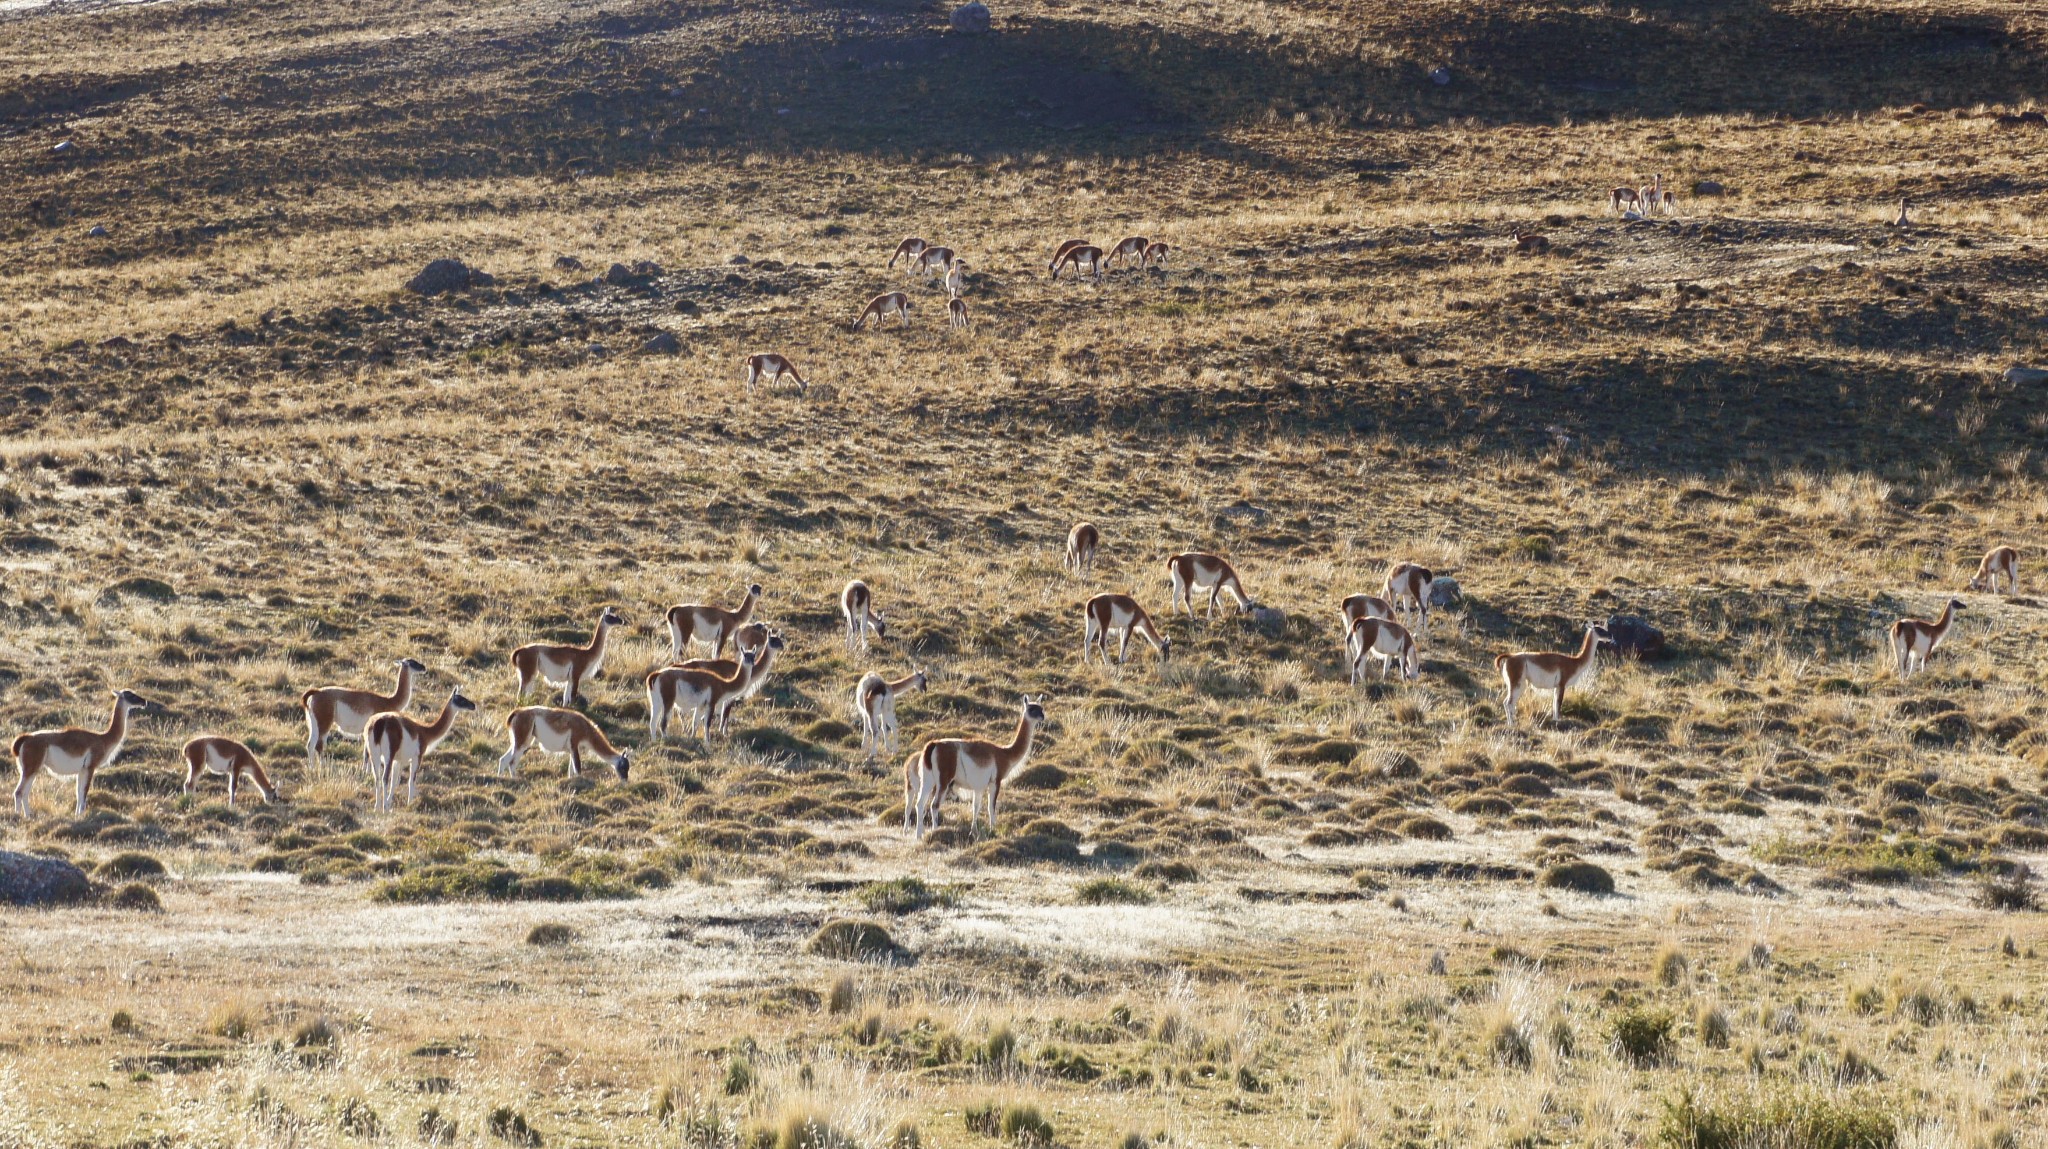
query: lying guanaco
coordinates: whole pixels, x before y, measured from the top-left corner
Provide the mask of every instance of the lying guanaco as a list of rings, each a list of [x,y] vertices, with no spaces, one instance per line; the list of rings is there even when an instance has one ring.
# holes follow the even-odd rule
[[[460,713],[475,710],[477,705],[457,688],[453,691],[439,714],[430,722],[421,722],[399,712],[385,712],[374,716],[366,726],[364,741],[364,760],[376,794],[376,809],[389,811],[394,803],[398,769],[404,764],[409,803],[416,801],[416,784],[423,757],[447,737]]]
[[[880,328],[888,315],[893,314],[899,316],[902,326],[908,328],[912,303],[907,294],[898,290],[880,294],[871,299],[852,325],[852,330],[859,331],[872,316],[876,330]]]
[[[1228,593],[1238,606],[1240,613],[1248,613],[1258,605],[1244,591],[1238,576],[1231,564],[1219,556],[1197,552],[1185,552],[1171,557],[1167,563],[1172,594],[1169,610],[1171,614],[1184,606],[1190,619],[1195,618],[1192,606],[1194,592],[1208,591],[1206,617],[1213,618],[1220,593]]]
[[[1134,260],[1142,263],[1151,242],[1146,236],[1130,236],[1118,242],[1107,254],[1106,262],[1129,262]]]
[[[865,582],[857,579],[849,582],[842,591],[841,602],[842,615],[846,623],[846,644],[849,650],[858,649],[864,651],[868,648],[868,636],[871,632],[876,638],[886,638],[886,620],[881,611],[874,608],[872,591]]]
[[[96,773],[112,764],[121,750],[128,731],[130,711],[154,705],[135,692],[126,689],[113,691],[112,715],[105,731],[95,731],[77,727],[44,730],[18,735],[10,745],[20,775],[15,791],[15,811],[24,819],[30,815],[29,791],[34,778],[45,769],[58,776],[76,778],[76,814],[82,816],[86,812],[87,796]]]
[[[1506,687],[1505,711],[1509,724],[1514,723],[1516,704],[1524,689],[1549,690],[1553,692],[1553,720],[1561,719],[1561,701],[1567,688],[1589,684],[1597,671],[1597,645],[1610,639],[1606,627],[1589,622],[1581,647],[1577,653],[1543,652],[1520,652],[1498,655],[1493,662]]]
[[[898,258],[905,258],[907,267],[914,267],[916,260],[929,245],[923,238],[909,237],[901,241],[892,255],[887,266],[893,269]]]
[[[955,329],[970,329],[970,322],[968,308],[964,300],[956,296],[948,300],[949,326]]]
[[[1072,527],[1068,536],[1063,564],[1066,569],[1083,576],[1091,574],[1100,542],[1099,530],[1090,522],[1082,521]]]
[[[2005,594],[2016,594],[2018,581],[2018,553],[2015,548],[2008,546],[1997,546],[1983,556],[1976,574],[1969,582],[1967,589],[1974,591],[1988,590],[1992,593],[1999,593],[1999,579],[2004,578],[2006,585]]]
[[[309,767],[318,768],[326,741],[336,734],[359,738],[371,716],[386,711],[402,711],[409,707],[413,692],[414,676],[427,670],[422,663],[410,657],[397,660],[397,681],[392,693],[384,696],[371,691],[332,686],[308,690],[299,697],[308,727],[307,754]]]
[[[1365,660],[1369,653],[1380,662],[1383,681],[1387,679],[1397,663],[1405,680],[1419,679],[1419,650],[1411,633],[1397,622],[1387,619],[1361,616],[1353,623],[1346,640],[1351,672],[1351,684],[1355,686],[1363,679]]]
[[[1104,254],[1100,248],[1090,245],[1068,249],[1054,267],[1052,278],[1057,280],[1061,271],[1069,266],[1073,267],[1077,274],[1083,274],[1081,268],[1084,263],[1088,265],[1089,272],[1096,281],[1100,281],[1104,273]]]
[[[517,676],[517,699],[522,701],[538,682],[561,685],[561,706],[573,706],[582,683],[600,674],[605,659],[610,627],[624,623],[623,618],[610,606],[603,608],[590,643],[584,645],[535,643],[516,648],[510,659]]]
[[[920,840],[928,824],[936,826],[939,801],[957,784],[973,795],[969,826],[971,832],[986,797],[988,826],[992,834],[996,829],[997,809],[1002,784],[1024,766],[1030,754],[1037,729],[1047,720],[1042,701],[1024,695],[1017,730],[1008,746],[983,740],[943,739],[929,741],[905,763],[906,829],[913,829]]]
[[[227,783],[227,800],[230,807],[235,806],[239,779],[245,775],[256,784],[265,802],[269,803],[277,801],[277,792],[253,752],[244,743],[221,736],[200,736],[185,742],[181,752],[187,770],[182,793],[189,795],[195,791],[199,778],[203,775],[225,776]]]
[[[880,754],[894,754],[899,747],[899,727],[896,712],[896,698],[910,689],[922,692],[928,688],[927,672],[920,668],[895,681],[888,680],[878,673],[868,672],[857,682],[852,698],[853,710],[861,725],[863,750],[871,762]]]
[[[497,762],[500,774],[515,775],[520,760],[528,750],[536,748],[553,755],[567,755],[569,776],[580,776],[584,756],[588,754],[610,765],[619,781],[627,782],[630,770],[629,752],[616,748],[593,721],[579,711],[543,706],[516,708],[507,717],[506,726],[511,745]]]
[[[1077,249],[1091,246],[1090,241],[1083,239],[1069,239],[1060,244],[1048,265],[1048,269],[1056,274],[1058,270],[1069,254]]]
[[[1932,621],[1912,618],[1900,619],[1893,624],[1889,632],[1897,673],[1902,678],[1906,677],[1916,668],[1924,670],[1929,658],[1945,640],[1952,629],[1955,614],[1966,609],[1961,600],[1951,599],[1938,619]]]
[[[772,388],[783,376],[789,377],[798,387],[800,396],[807,394],[807,382],[788,358],[778,353],[757,353],[748,356],[745,361],[747,372],[747,388],[750,395],[754,390],[756,383],[765,380],[765,385]]]
[[[672,606],[665,614],[670,633],[674,661],[686,659],[692,641],[701,642],[710,647],[714,657],[722,656],[725,643],[750,623],[762,592],[760,584],[750,584],[739,607],[729,610],[703,604],[689,603]]]
[[[1084,604],[1084,633],[1083,656],[1084,665],[1090,661],[1091,651],[1099,648],[1104,664],[1108,662],[1108,642],[1113,631],[1117,634],[1119,644],[1116,660],[1119,666],[1126,662],[1129,641],[1134,633],[1143,638],[1155,648],[1162,666],[1169,660],[1171,640],[1161,635],[1146,612],[1133,596],[1127,594],[1106,593],[1093,596]]]
[[[753,652],[742,653],[737,671],[725,678],[708,670],[684,667],[666,667],[650,673],[646,679],[651,737],[658,741],[664,740],[669,719],[673,712],[680,711],[685,719],[684,736],[691,736],[701,726],[705,740],[747,689],[757,660]]]
[[[1429,607],[1429,591],[1434,578],[1433,572],[1417,564],[1404,562],[1391,567],[1385,579],[1382,593],[1398,612],[1403,608],[1420,619],[1416,629],[1426,633]]]

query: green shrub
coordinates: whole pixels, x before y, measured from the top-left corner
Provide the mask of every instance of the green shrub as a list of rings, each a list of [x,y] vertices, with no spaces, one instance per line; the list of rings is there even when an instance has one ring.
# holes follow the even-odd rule
[[[1654,1066],[1662,1062],[1669,1052],[1674,1017],[1669,1011],[1638,1008],[1631,1008],[1617,1015],[1613,1020],[1610,1031],[1612,1048],[1618,1057],[1637,1068]]]

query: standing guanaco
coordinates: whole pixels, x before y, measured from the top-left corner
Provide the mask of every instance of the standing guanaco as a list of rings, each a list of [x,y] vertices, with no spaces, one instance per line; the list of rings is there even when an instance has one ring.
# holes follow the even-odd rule
[[[1387,619],[1361,616],[1353,623],[1346,640],[1351,672],[1351,685],[1357,685],[1364,676],[1365,659],[1369,654],[1380,661],[1383,681],[1389,677],[1397,663],[1405,680],[1419,679],[1419,650],[1411,633],[1397,622]]]
[[[1149,267],[1155,264],[1164,270],[1167,265],[1170,252],[1169,245],[1164,242],[1154,242],[1149,244],[1144,254],[1141,266]]]
[[[748,586],[742,602],[737,608],[729,610],[702,604],[689,603],[672,606],[665,614],[672,642],[673,659],[679,662],[685,658],[692,642],[702,642],[711,648],[714,657],[721,657],[727,641],[750,623],[762,592],[762,587],[757,583]]]
[[[154,705],[132,690],[114,690],[111,721],[103,732],[71,727],[20,734],[10,745],[20,775],[15,791],[15,811],[24,819],[29,816],[29,791],[34,778],[42,771],[76,779],[76,814],[82,816],[86,811],[87,796],[96,772],[111,765],[121,750],[127,734],[130,711]]]
[[[1190,619],[1195,618],[1192,606],[1194,593],[1204,590],[1208,592],[1206,617],[1213,618],[1219,593],[1228,593],[1238,606],[1240,613],[1249,613],[1258,605],[1245,594],[1236,571],[1227,561],[1216,555],[1198,552],[1185,552],[1171,557],[1167,563],[1172,593],[1170,614],[1184,605]]]
[[[961,297],[968,268],[966,261],[956,259],[946,272],[944,280],[944,285],[951,299],[957,299]]]
[[[949,324],[951,328],[964,330],[970,328],[969,310],[963,298],[956,296],[948,300]]]
[[[747,689],[757,660],[753,652],[742,653],[737,671],[729,677],[720,676],[708,670],[675,666],[657,669],[646,678],[651,736],[657,741],[664,740],[672,712],[681,711],[684,719],[684,736],[691,736],[701,726],[705,740]]]
[[[927,246],[915,259],[912,271],[924,274],[928,280],[933,274],[942,274],[952,266],[956,259],[956,254],[953,249],[940,246]]]
[[[1955,614],[1966,609],[1961,600],[1951,599],[1938,619],[1932,621],[1912,618],[1900,619],[1893,624],[1889,632],[1897,673],[1902,678],[1907,677],[1916,667],[1924,671],[1928,659],[1945,640],[1952,628]]]
[[[497,760],[500,774],[515,775],[519,761],[528,750],[537,747],[548,754],[567,755],[569,776],[580,776],[584,755],[588,754],[610,765],[620,782],[627,782],[630,770],[629,752],[616,748],[594,722],[579,711],[543,706],[516,708],[507,717],[506,726],[510,741],[508,751]]]
[[[893,291],[879,294],[872,298],[852,325],[852,330],[859,331],[869,318],[873,318],[875,328],[879,330],[887,316],[891,314],[898,315],[904,328],[908,327],[912,303],[907,294],[901,291]]]
[[[783,636],[778,632],[773,632],[759,647],[751,648],[755,661],[744,686],[736,698],[726,704],[722,716],[724,723],[729,726],[731,712],[738,704],[753,697],[766,687],[777,659],[786,646]],[[676,664],[680,668],[706,671],[722,679],[735,677],[738,673],[741,665],[740,659],[687,659]],[[746,651],[740,651],[743,658]]]
[[[905,258],[907,267],[914,267],[917,259],[929,245],[923,238],[909,237],[901,241],[892,255],[887,266],[893,268],[898,258]]]
[[[582,683],[600,674],[605,658],[610,627],[623,624],[623,619],[612,607],[606,606],[601,613],[592,640],[585,645],[535,643],[522,646],[513,652],[510,659],[518,680],[517,699],[523,700],[538,682],[561,685],[561,706],[573,706]]]
[[[894,754],[899,747],[899,728],[896,712],[896,698],[908,690],[923,692],[929,687],[926,670],[920,668],[893,682],[874,672],[868,672],[857,682],[852,698],[853,711],[862,725],[862,748],[871,763],[878,754]]]
[[[1056,262],[1052,274],[1052,279],[1057,280],[1061,271],[1069,266],[1073,267],[1077,275],[1083,274],[1081,268],[1084,263],[1088,266],[1089,272],[1096,281],[1100,281],[1104,272],[1104,254],[1100,248],[1090,245],[1085,245],[1065,250]]]
[[[876,638],[886,638],[886,620],[882,612],[874,608],[872,591],[864,581],[856,579],[849,582],[842,591],[841,608],[846,624],[846,644],[849,650],[858,649],[864,651],[868,648],[868,636],[871,632]]]
[[[1561,719],[1561,702],[1566,689],[1590,683],[1597,670],[1596,646],[1610,638],[1607,629],[1596,623],[1589,623],[1580,650],[1576,653],[1544,652],[1520,652],[1498,655],[1493,662],[1506,687],[1505,713],[1509,724],[1514,723],[1517,700],[1525,688],[1553,691],[1553,720]]]
[[[787,376],[795,383],[801,396],[807,394],[807,383],[790,359],[778,353],[755,353],[745,358],[748,394],[753,393],[756,383],[765,380],[765,385],[772,388],[782,377]]]
[[[1992,593],[1999,593],[1999,579],[2004,578],[2006,585],[2005,594],[2016,594],[2018,579],[2018,553],[2015,548],[2008,546],[1997,546],[1983,556],[1976,574],[1969,582],[1967,589],[1974,591],[1988,590]]]
[[[1641,197],[1637,188],[1626,186],[1615,186],[1610,193],[1610,210],[1620,211],[1630,208],[1639,208],[1641,204]]]
[[[235,806],[239,779],[246,774],[256,784],[266,804],[277,800],[277,792],[253,752],[241,742],[223,736],[201,736],[184,743],[181,754],[187,770],[182,793],[192,795],[202,774],[226,777],[228,806]]]
[[[1393,621],[1395,617],[1392,604],[1382,597],[1361,593],[1346,597],[1341,604],[1341,610],[1344,630],[1348,635],[1357,620],[1361,618],[1378,618]]]
[[[1143,236],[1130,236],[1118,242],[1108,253],[1106,258],[1107,262],[1118,262],[1143,261],[1146,253],[1151,245],[1150,240]]]
[[[1426,633],[1429,607],[1429,590],[1435,576],[1432,571],[1417,564],[1404,562],[1391,567],[1385,579],[1382,593],[1397,611],[1404,607],[1419,618],[1417,629]]]
[[[386,711],[401,711],[409,708],[414,686],[414,675],[426,672],[425,665],[409,657],[397,660],[397,681],[391,695],[380,695],[371,691],[332,686],[308,690],[299,697],[308,727],[307,754],[309,767],[318,768],[326,741],[335,734],[359,738],[371,716]]]
[[[1892,222],[1893,227],[1905,228],[1910,226],[1909,208],[1911,203],[1908,197],[1900,200],[1899,210],[1895,218]]]
[[[1072,527],[1068,536],[1063,564],[1066,569],[1083,576],[1091,574],[1100,542],[1099,530],[1092,522],[1082,521]]]
[[[1161,635],[1146,612],[1132,595],[1103,592],[1092,597],[1084,604],[1084,634],[1083,657],[1084,665],[1089,662],[1092,651],[1099,647],[1104,664],[1108,662],[1108,641],[1112,632],[1117,632],[1119,644],[1116,660],[1119,666],[1126,662],[1129,639],[1135,633],[1154,646],[1162,666],[1169,660],[1171,640]]]
[[[458,689],[453,690],[438,716],[430,722],[421,722],[399,712],[385,712],[374,716],[366,726],[364,738],[364,760],[376,793],[376,806],[381,812],[390,810],[394,802],[398,768],[404,764],[409,803],[416,801],[416,785],[422,759],[447,737],[460,713],[475,710],[477,705]]]
[[[945,739],[927,741],[919,751],[906,761],[905,794],[906,829],[913,829],[920,840],[927,825],[936,825],[939,801],[957,784],[974,795],[969,828],[978,820],[985,795],[990,833],[995,831],[1001,785],[1027,763],[1037,730],[1046,720],[1042,696],[1036,699],[1023,695],[1018,727],[1008,746],[983,740]]]

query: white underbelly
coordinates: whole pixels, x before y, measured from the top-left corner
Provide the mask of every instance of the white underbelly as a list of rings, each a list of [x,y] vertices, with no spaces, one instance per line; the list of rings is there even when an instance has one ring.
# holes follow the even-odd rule
[[[58,747],[50,747],[45,751],[42,761],[43,769],[65,776],[75,776],[84,769],[89,759],[87,755],[74,753]]]
[[[202,764],[206,771],[213,774],[226,775],[230,770],[233,759],[218,746],[208,745],[203,749]]]
[[[338,704],[334,711],[333,731],[355,737],[360,737],[364,728],[374,712],[367,710],[358,710],[346,704]]]

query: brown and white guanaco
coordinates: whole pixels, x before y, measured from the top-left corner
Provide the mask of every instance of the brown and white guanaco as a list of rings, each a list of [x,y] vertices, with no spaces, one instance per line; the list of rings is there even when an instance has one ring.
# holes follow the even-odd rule
[[[1610,210],[1619,211],[1632,208],[1641,208],[1641,197],[1638,189],[1630,186],[1616,186],[1611,189],[1610,196]]]
[[[1149,238],[1142,236],[1130,236],[1120,241],[1107,253],[1106,262],[1114,263],[1119,262],[1128,263],[1134,261],[1142,263],[1151,244]]]
[[[956,259],[946,271],[944,285],[950,299],[960,299],[965,285],[965,276],[969,269],[966,261]]]
[[[1561,704],[1565,691],[1570,687],[1589,684],[1597,671],[1596,647],[1610,637],[1606,628],[1596,623],[1589,623],[1580,650],[1575,653],[1549,652],[1516,652],[1496,656],[1494,663],[1503,680],[1506,690],[1505,712],[1509,724],[1514,723],[1516,703],[1524,689],[1549,690],[1553,692],[1553,721],[1561,718]]]
[[[736,698],[726,704],[721,716],[723,726],[729,726],[731,713],[736,706],[760,693],[766,686],[778,657],[787,646],[780,632],[774,632],[758,647],[751,648],[755,661],[744,686]],[[681,668],[707,671],[720,678],[732,678],[738,674],[746,651],[742,650],[740,659],[689,659],[675,664]]]
[[[928,677],[925,669],[920,668],[899,679],[892,681],[875,672],[868,672],[857,682],[852,698],[853,710],[861,725],[863,750],[871,762],[880,754],[894,754],[898,748],[899,728],[896,712],[896,700],[901,694],[913,690],[923,693],[928,687]]]
[[[376,808],[383,812],[392,809],[399,767],[405,766],[409,804],[416,801],[416,785],[423,757],[447,737],[461,713],[475,710],[477,705],[458,689],[453,690],[439,714],[432,721],[422,722],[399,712],[385,712],[374,716],[366,726],[364,738],[364,761],[376,793]]]
[[[1404,562],[1391,567],[1384,581],[1382,594],[1398,613],[1404,608],[1419,618],[1417,629],[1426,633],[1428,619],[1430,586],[1434,580],[1434,572],[1417,564]]]
[[[1042,698],[1023,697],[1017,730],[1007,746],[983,740],[943,739],[928,741],[906,763],[905,790],[905,825],[921,839],[928,824],[936,826],[939,802],[955,785],[968,789],[974,798],[969,825],[970,833],[986,798],[988,824],[991,833],[995,832],[1000,791],[1005,781],[1023,768],[1031,752],[1036,732],[1047,721]]]
[[[876,330],[880,329],[886,317],[893,314],[899,317],[903,327],[908,327],[912,303],[907,294],[901,291],[893,291],[879,294],[872,298],[852,325],[852,330],[857,331],[872,317]]]
[[[747,388],[750,395],[759,381],[771,388],[786,375],[798,386],[800,396],[807,393],[807,382],[801,375],[791,360],[779,353],[755,353],[744,359],[747,370]]]
[[[506,726],[511,745],[497,762],[500,774],[516,775],[519,761],[528,750],[536,748],[550,754],[567,756],[569,776],[580,775],[585,754],[610,765],[619,781],[627,782],[630,770],[629,752],[616,748],[593,721],[579,711],[545,706],[515,708],[507,717]]]
[[[187,741],[180,752],[187,769],[182,793],[193,794],[202,774],[226,777],[228,806],[235,806],[239,780],[246,775],[255,783],[265,802],[270,803],[277,800],[277,792],[255,755],[244,743],[222,736],[200,736]]]
[[[1168,243],[1155,241],[1147,246],[1141,263],[1141,267],[1150,267],[1156,265],[1163,269],[1167,266],[1170,250]]]
[[[15,790],[15,811],[24,819],[29,816],[29,791],[34,778],[43,771],[76,779],[76,814],[82,816],[86,811],[87,796],[96,773],[112,764],[121,750],[128,731],[130,711],[153,705],[134,691],[122,689],[113,692],[112,714],[106,729],[100,731],[71,727],[20,734],[10,744],[20,777]]]
[[[752,652],[741,654],[737,671],[730,676],[720,676],[709,670],[676,666],[660,668],[646,677],[651,736],[657,741],[665,739],[667,726],[672,713],[681,711],[684,721],[684,736],[695,734],[700,726],[707,742],[714,726],[721,725],[731,706],[737,702],[749,685],[757,659]]]
[[[867,650],[868,636],[871,632],[877,638],[886,638],[886,619],[881,611],[874,608],[872,591],[864,581],[856,579],[849,582],[842,591],[841,608],[846,627],[845,639],[848,650]]]
[[[360,738],[369,719],[376,714],[387,711],[402,711],[408,708],[412,698],[415,674],[425,673],[425,665],[410,657],[396,660],[397,680],[392,693],[384,696],[371,691],[335,686],[317,688],[301,693],[300,702],[306,718],[308,733],[306,746],[309,767],[318,768],[326,741],[334,735]]]
[[[924,239],[916,237],[907,237],[900,242],[891,257],[887,266],[893,268],[898,258],[905,258],[907,267],[914,267],[917,259],[929,245]]]
[[[1937,620],[1907,618],[1896,621],[1889,630],[1896,671],[1901,678],[1907,677],[1915,668],[1924,670],[1929,658],[1948,636],[1953,626],[1955,613],[1966,609],[1961,600],[1951,599]]]
[[[1244,591],[1237,573],[1229,562],[1216,555],[1198,552],[1185,552],[1171,557],[1167,562],[1172,595],[1169,608],[1171,614],[1184,606],[1190,619],[1195,618],[1192,605],[1195,592],[1207,590],[1207,617],[1213,618],[1220,593],[1228,593],[1238,606],[1240,613],[1247,613],[1258,606]]]
[[[701,642],[710,647],[714,657],[722,657],[725,643],[751,622],[763,589],[757,583],[750,584],[740,605],[730,610],[703,604],[690,603],[674,605],[665,613],[672,643],[672,659],[679,662],[686,658],[692,642]]]
[[[1099,649],[1104,663],[1109,661],[1108,644],[1112,631],[1117,634],[1119,643],[1116,660],[1119,666],[1126,662],[1129,641],[1134,633],[1154,646],[1162,666],[1170,659],[1171,640],[1161,635],[1144,609],[1131,594],[1103,593],[1091,597],[1084,605],[1084,634],[1083,657],[1084,665],[1089,662],[1092,651]]]
[[[1419,649],[1411,633],[1399,623],[1388,619],[1362,616],[1353,623],[1346,640],[1351,672],[1351,684],[1356,685],[1364,678],[1366,657],[1370,655],[1380,661],[1383,682],[1398,665],[1404,680],[1419,679],[1420,668]]]
[[[1988,590],[1992,593],[1999,593],[1999,579],[2004,578],[2006,585],[2005,594],[2017,594],[2018,576],[2018,551],[2011,546],[1997,546],[1985,554],[1974,577],[1969,581],[1967,589],[1974,591]]]
[[[949,326],[955,329],[965,330],[970,328],[969,310],[963,298],[955,296],[948,300]]]
[[[1086,264],[1090,275],[1099,283],[1105,271],[1104,261],[1105,257],[1101,249],[1090,244],[1065,250],[1064,254],[1058,259],[1053,269],[1052,278],[1057,280],[1061,271],[1070,266],[1074,269],[1077,275],[1083,274],[1081,265]]]
[[[941,246],[927,246],[914,260],[913,271],[924,274],[928,278],[934,275],[942,274],[953,265],[957,257],[953,249]]]
[[[1056,273],[1069,254],[1076,249],[1091,246],[1090,241],[1086,239],[1069,239],[1062,242],[1056,250],[1048,265],[1048,270]]]
[[[1063,567],[1076,574],[1084,576],[1091,574],[1100,542],[1100,532],[1092,522],[1082,521],[1072,527],[1067,538]]]
[[[514,650],[510,659],[517,676],[516,699],[523,700],[538,682],[561,685],[561,706],[573,706],[582,683],[600,674],[606,655],[610,628],[623,623],[623,618],[610,606],[603,608],[590,643],[584,645],[537,643],[529,644]]]

